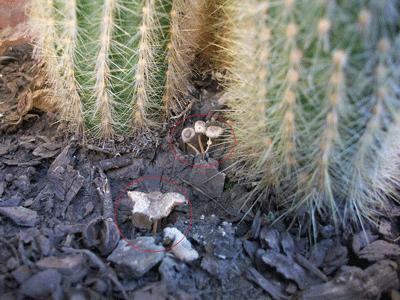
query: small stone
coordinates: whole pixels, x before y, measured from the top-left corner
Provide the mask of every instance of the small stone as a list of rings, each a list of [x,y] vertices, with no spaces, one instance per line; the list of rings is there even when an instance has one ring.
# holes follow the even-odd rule
[[[49,297],[59,286],[62,278],[60,273],[55,270],[46,270],[37,273],[21,284],[20,291],[23,295],[36,299]]]
[[[142,276],[159,263],[165,257],[165,250],[163,246],[156,245],[153,237],[140,237],[133,240],[129,240],[129,245],[125,240],[121,240],[115,250],[108,256],[107,260],[115,264],[118,273],[128,278],[133,277],[138,278]],[[132,245],[141,249],[135,249]]]
[[[15,223],[18,225],[23,226],[34,227],[38,220],[38,217],[37,212],[27,208],[20,206],[17,207],[0,207],[0,214],[5,216],[9,218]]]
[[[191,244],[183,234],[176,228],[172,228],[168,227],[164,229],[164,239],[168,239],[172,242],[171,251],[177,258],[185,262],[190,262],[198,259],[199,255],[197,251],[193,249]]]
[[[61,273],[66,275],[70,275],[79,271],[80,268],[83,263],[83,257],[80,255],[74,255],[72,256],[68,256],[60,258],[58,257],[47,257],[43,258],[36,263],[36,264],[39,268],[46,269],[55,269]]]

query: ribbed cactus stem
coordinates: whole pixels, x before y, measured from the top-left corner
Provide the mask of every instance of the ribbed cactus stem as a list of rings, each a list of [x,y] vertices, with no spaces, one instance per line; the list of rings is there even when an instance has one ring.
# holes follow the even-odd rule
[[[78,92],[78,88],[75,76],[75,58],[76,46],[78,35],[77,8],[75,0],[66,1],[62,8],[66,21],[62,23],[62,28],[60,38],[60,44],[62,51],[62,53],[59,59],[60,68],[59,72],[61,72],[63,88],[60,92],[60,95],[66,103],[62,104],[62,112],[64,118],[79,129],[83,129],[83,119],[81,102],[80,97]]]
[[[60,99],[61,118],[69,122],[69,126],[72,130],[81,129],[89,133],[90,137],[108,139],[121,134],[131,134],[141,130],[154,130],[170,112],[179,113],[184,109],[185,103],[183,99],[186,94],[192,72],[192,67],[198,38],[191,39],[192,35],[198,36],[199,19],[193,9],[198,4],[193,0],[82,0],[78,1],[44,0],[32,0],[31,19],[34,26],[40,56],[49,63],[51,81],[54,82],[53,87]]]
[[[46,57],[45,62],[46,64],[47,76],[51,86],[56,86],[59,82],[53,79],[59,74],[59,63],[57,60],[57,51],[55,47],[58,41],[58,37],[55,28],[55,21],[53,0],[47,0],[45,5],[41,5],[40,0],[32,0],[28,6],[28,10],[32,17],[29,21],[29,23],[33,36],[37,36],[37,46],[34,50],[34,56],[39,59]],[[56,92],[53,92],[50,100],[55,103],[58,102],[58,96]]]
[[[138,46],[138,62],[134,80],[135,84],[136,102],[136,109],[134,112],[134,121],[136,126],[141,127],[147,127],[149,124],[149,120],[147,116],[147,108],[151,100],[149,99],[148,88],[150,84],[149,79],[152,66],[154,66],[155,62],[153,45],[155,38],[155,22],[154,18],[155,8],[155,0],[146,0],[142,9],[142,22],[139,29],[140,39]]]
[[[172,3],[172,8],[170,12],[170,18],[169,41],[167,45],[167,57],[168,65],[166,73],[166,80],[164,93],[163,97],[166,110],[178,113],[184,110],[187,103],[182,99],[186,96],[190,81],[191,71],[197,44],[198,42],[197,37],[199,29],[198,19],[199,17],[196,5],[194,5],[194,1],[174,0]]]
[[[363,217],[373,221],[372,217],[376,214],[373,207],[379,203],[382,207],[386,202],[386,196],[381,192],[386,190],[390,193],[393,188],[389,182],[382,185],[381,177],[385,177],[383,169],[390,169],[381,162],[387,160],[381,156],[387,154],[384,150],[385,144],[390,143],[392,148],[394,144],[389,141],[397,134],[389,128],[396,128],[396,125],[391,125],[391,119],[398,119],[395,109],[397,99],[393,97],[396,93],[392,89],[393,66],[391,64],[396,63],[391,58],[392,47],[390,41],[383,37],[378,43],[376,49],[376,54],[372,56],[371,60],[373,65],[372,76],[373,93],[370,100],[372,107],[369,113],[369,119],[365,125],[365,129],[355,146],[356,150],[354,155],[352,172],[349,172],[349,197],[350,201],[346,201],[346,212],[347,218],[362,223]]]
[[[100,34],[99,38],[100,44],[95,67],[95,83],[94,88],[95,108],[94,115],[99,117],[100,121],[100,132],[104,138],[109,138],[114,135],[113,124],[114,126],[113,115],[114,110],[113,105],[113,96],[111,90],[111,83],[110,60],[109,58],[112,38],[115,21],[114,20],[114,16],[117,4],[117,0],[105,0],[103,7],[102,17],[100,27]]]
[[[298,85],[300,78],[300,66],[302,58],[302,52],[297,46],[297,40],[299,32],[298,25],[295,23],[293,15],[295,7],[295,2],[286,0],[283,12],[282,19],[287,19],[287,25],[284,31],[285,37],[283,47],[285,51],[283,60],[286,62],[286,66],[284,84],[282,84],[282,91],[274,97],[283,99],[277,102],[278,110],[275,112],[277,116],[281,116],[281,120],[277,120],[281,125],[278,130],[274,143],[278,150],[277,150],[285,165],[284,167],[280,166],[277,171],[282,168],[287,175],[296,167],[297,161],[296,154],[297,141],[296,137],[297,133],[296,122],[298,115],[297,105],[298,97]]]
[[[327,107],[327,112],[325,120],[324,128],[319,139],[319,151],[315,158],[316,162],[315,169],[311,170],[309,177],[310,179],[309,186],[306,193],[306,200],[308,196],[311,201],[308,205],[317,209],[325,210],[324,201],[328,203],[333,220],[337,223],[337,204],[335,200],[334,194],[332,174],[332,165],[337,155],[337,148],[340,140],[339,127],[339,115],[341,105],[344,105],[345,83],[344,67],[346,64],[346,53],[342,50],[336,50],[332,56],[332,71],[326,95],[328,100]]]
[[[257,42],[250,42],[238,35],[227,51],[226,57],[232,53],[239,53],[232,65],[226,65],[229,74],[234,74],[234,84],[228,86],[227,93],[228,117],[234,121],[236,136],[239,142],[236,159],[240,162],[233,172],[254,187],[248,197],[258,201],[273,187],[277,194],[288,213],[308,208],[308,217],[304,217],[316,230],[318,213],[338,225],[340,221],[349,220],[360,223],[362,219],[371,219],[376,213],[376,206],[384,207],[384,197],[375,197],[393,189],[379,181],[377,177],[384,173],[379,166],[384,160],[380,155],[382,147],[395,148],[390,142],[389,131],[400,110],[399,95],[393,88],[400,72],[394,71],[399,61],[389,42],[398,32],[396,21],[398,6],[394,0],[356,2],[316,0],[284,0],[270,3],[266,23],[257,22],[270,31],[269,42],[261,46],[260,27],[248,25],[251,18],[261,18],[249,8],[246,20],[237,20],[248,31],[247,36]],[[239,62],[259,62],[263,47],[269,55],[264,69],[250,63],[240,65]],[[244,10],[240,3],[236,3],[238,12]],[[373,44],[378,45],[377,49],[370,49]],[[264,95],[258,94],[254,90],[263,91]],[[253,76],[263,72],[266,76]],[[258,143],[252,142],[253,137]]]

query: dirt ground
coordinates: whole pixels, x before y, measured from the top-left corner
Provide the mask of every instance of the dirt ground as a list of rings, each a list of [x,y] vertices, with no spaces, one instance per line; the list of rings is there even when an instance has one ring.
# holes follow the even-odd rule
[[[0,58],[0,299],[252,299],[400,299],[398,264],[400,256],[399,225],[400,208],[394,205],[387,218],[382,218],[378,227],[369,229],[365,232],[336,232],[333,227],[320,222],[317,241],[310,244],[307,230],[291,224],[290,220],[274,222],[280,213],[267,203],[255,205],[248,215],[238,211],[247,187],[236,183],[224,171],[230,163],[223,159],[228,153],[222,151],[204,161],[182,151],[177,138],[179,127],[199,119],[207,120],[219,117],[211,111],[218,108],[219,91],[214,81],[199,79],[190,101],[192,110],[165,125],[164,133],[155,139],[142,135],[134,140],[126,139],[96,145],[83,137],[66,134],[54,111],[43,112],[38,104],[46,91],[45,81],[40,71],[41,66],[31,59],[31,47],[25,45],[11,49]],[[169,217],[162,220],[155,235],[148,229],[134,228],[131,217],[132,204],[127,195],[127,190],[147,192],[155,191],[183,193],[188,200],[188,204],[174,210]],[[187,261],[174,252],[163,236],[165,227],[175,227],[185,234],[189,243],[198,254],[198,259]],[[190,114],[198,114],[183,122]]]

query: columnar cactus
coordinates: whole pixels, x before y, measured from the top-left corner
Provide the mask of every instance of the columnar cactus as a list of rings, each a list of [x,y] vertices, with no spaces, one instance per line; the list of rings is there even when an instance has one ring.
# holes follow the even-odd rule
[[[166,112],[176,112],[184,108],[183,97],[186,93],[191,70],[190,65],[194,57],[196,39],[190,39],[189,33],[196,30],[193,26],[196,22],[193,8],[194,0],[67,0],[31,0],[30,5],[31,24],[37,43],[37,55],[47,62],[50,78],[61,107],[61,115],[74,128],[87,129],[93,136],[106,138],[140,129],[154,128],[163,118]]]
[[[387,197],[399,184],[399,171],[388,162],[388,154],[398,166],[400,158],[398,134],[400,111],[400,59],[399,2],[392,0],[343,1],[327,0],[284,0],[280,1],[252,0],[245,3],[234,0],[229,3],[236,9],[226,10],[234,20],[230,36],[231,46],[225,51],[237,54],[234,63],[227,66],[228,74],[227,93],[228,117],[234,121],[238,140],[235,175],[255,186],[251,195],[261,199],[269,188],[277,189],[288,212],[308,209],[310,222],[316,229],[315,216],[319,214],[339,225],[349,221],[355,224],[362,224],[367,219],[373,221],[387,204]]]

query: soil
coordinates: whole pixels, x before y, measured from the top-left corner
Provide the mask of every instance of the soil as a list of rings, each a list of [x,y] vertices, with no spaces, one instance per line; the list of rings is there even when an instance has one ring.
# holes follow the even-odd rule
[[[204,160],[183,151],[177,140],[183,122],[175,129],[173,125],[193,114],[202,114],[185,120],[187,125],[197,119],[215,120],[220,117],[212,111],[219,109],[220,90],[212,78],[198,80],[195,85],[195,91],[190,98],[191,110],[166,124],[164,133],[155,139],[145,135],[136,138],[93,144],[79,136],[65,134],[62,124],[58,123],[54,112],[41,110],[35,105],[27,106],[29,95],[46,88],[38,65],[31,57],[31,48],[27,45],[9,49],[0,62],[0,299],[231,299],[348,299],[399,299],[398,261],[400,257],[399,226],[400,209],[395,205],[390,211],[390,216],[382,218],[376,228],[369,228],[365,232],[335,231],[333,227],[321,221],[317,239],[311,244],[307,231],[287,221],[275,219],[281,213],[269,204],[257,204],[250,210],[239,211],[247,187],[237,183],[224,171],[230,163],[221,159],[227,152],[219,151]],[[174,192],[183,193],[191,204],[178,207],[166,218],[162,220],[155,235],[148,229],[140,229],[133,226],[131,215],[132,204],[127,195],[127,190]],[[189,262],[177,256],[162,236],[165,227],[175,227],[185,234],[199,258]],[[145,250],[158,249],[163,251],[142,251],[134,246],[138,240]]]

